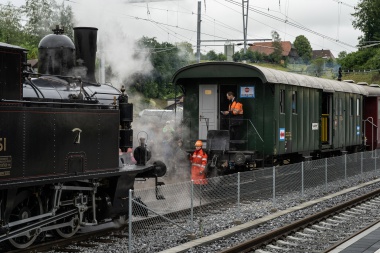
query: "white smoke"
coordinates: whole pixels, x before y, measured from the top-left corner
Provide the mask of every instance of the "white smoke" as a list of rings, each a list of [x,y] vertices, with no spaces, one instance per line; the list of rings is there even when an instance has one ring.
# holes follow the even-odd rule
[[[139,25],[142,22],[136,22],[128,16],[128,9],[130,6],[125,1],[121,0],[104,1],[98,0],[82,0],[73,6],[75,16],[75,27],[93,27],[98,28],[98,42],[97,57],[105,56],[105,64],[112,67],[112,71],[116,76],[114,80],[105,80],[111,81],[114,86],[119,88],[123,84],[125,80],[130,80],[133,74],[140,74],[149,75],[153,69],[153,67],[150,61],[149,49],[143,49],[138,47],[136,42],[144,36],[151,38],[156,37],[153,30],[146,34],[141,31]],[[166,121],[158,121],[150,122],[144,118],[139,118],[138,113],[144,109],[157,107],[151,100],[148,104],[146,99],[142,98],[137,94],[129,94],[129,102],[134,103],[134,119],[132,126],[134,132],[133,141],[135,149],[138,146],[140,137],[146,138],[148,147],[152,152],[152,161],[160,160],[165,162],[171,175],[165,177],[165,181],[176,182],[190,179],[190,163],[180,166],[176,166],[176,173],[173,172],[175,166],[173,161],[169,162],[165,158],[165,150],[163,146],[165,139],[163,132]],[[186,56],[187,52],[181,48],[179,55]],[[178,148],[174,140],[173,156]]]
[[[136,42],[139,38],[135,38],[130,34],[128,34],[129,27],[126,19],[118,13],[114,15],[111,14],[117,10],[121,10],[128,7],[120,1],[110,1],[106,4],[100,0],[84,0],[73,7],[76,22],[75,27],[93,27],[98,28],[98,42],[97,57],[104,56],[106,66],[110,66],[114,75],[117,76],[112,80],[105,80],[111,82],[115,86],[120,88],[122,81],[127,79],[133,74],[139,73],[144,74],[149,74],[153,68],[149,58],[149,51],[137,47]]]

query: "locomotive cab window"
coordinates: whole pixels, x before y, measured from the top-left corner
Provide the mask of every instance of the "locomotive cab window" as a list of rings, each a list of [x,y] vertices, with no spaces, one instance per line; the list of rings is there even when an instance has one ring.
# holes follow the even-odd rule
[[[280,92],[280,113],[285,113],[285,90],[281,89]]]
[[[292,112],[293,114],[297,114],[297,91],[293,91],[292,94]]]

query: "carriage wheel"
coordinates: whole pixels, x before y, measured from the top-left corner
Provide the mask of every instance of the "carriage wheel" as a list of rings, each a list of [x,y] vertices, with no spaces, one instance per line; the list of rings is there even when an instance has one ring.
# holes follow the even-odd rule
[[[19,221],[25,219],[42,214],[43,211],[42,206],[41,199],[37,196],[28,191],[23,191],[17,194],[13,210],[11,211],[9,222]],[[31,230],[18,237],[12,238],[7,241],[9,245],[15,248],[21,249],[26,248],[33,244],[33,242],[37,239],[38,235],[38,230]],[[23,225],[16,226],[15,229],[22,228],[20,227],[24,226],[28,224],[21,224]]]

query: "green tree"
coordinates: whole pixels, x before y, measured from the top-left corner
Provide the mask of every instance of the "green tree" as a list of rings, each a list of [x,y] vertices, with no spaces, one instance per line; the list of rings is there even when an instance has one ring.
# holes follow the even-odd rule
[[[210,50],[206,55],[206,59],[210,61],[214,61],[218,60],[218,57],[215,51],[214,50]]]
[[[377,64],[373,64],[379,61],[379,58],[376,58],[377,53],[378,49],[371,47],[372,48],[367,48],[359,50],[358,51],[347,54],[343,59],[339,57],[338,62],[341,66],[343,70],[357,70],[372,69],[376,69]]]
[[[325,62],[323,58],[319,58],[314,60],[313,60],[311,65],[309,67],[308,65],[307,72],[308,72],[314,75],[319,77],[322,76],[324,70]]]
[[[352,15],[355,19],[352,24],[354,28],[358,29],[364,33],[358,38],[361,42],[374,41],[380,41],[380,29],[379,31],[380,23],[380,0],[361,0],[358,5],[355,9],[356,10]]]
[[[244,60],[246,60],[252,63],[255,62],[255,55],[253,51],[249,50],[247,50],[245,54],[246,55],[243,55]]]
[[[282,51],[283,51],[281,43],[281,39],[279,35],[276,30],[275,32],[274,30],[271,32],[272,36],[273,42],[272,44],[274,48],[274,52],[270,55],[271,60],[276,63],[280,63],[282,58]]]
[[[339,59],[343,59],[347,56],[347,52],[345,51],[341,51],[340,53],[339,51],[338,58]]]
[[[27,19],[24,29],[28,35],[35,40],[36,44],[45,36],[52,33],[52,29],[53,29],[58,25],[65,28],[65,34],[73,40],[73,22],[74,24],[72,8],[70,6],[66,6],[63,1],[59,6],[55,0],[26,0],[26,4],[21,7],[23,12]]]
[[[26,0],[25,5],[22,6],[23,13],[27,19],[26,23],[24,27],[24,31],[28,34],[30,41],[37,45],[42,38],[47,35],[51,33],[51,29],[57,25],[51,20],[54,16],[51,7],[51,1],[47,0]]]
[[[65,5],[65,4],[64,0],[61,4],[56,6],[57,20],[53,20],[53,22],[55,22],[63,27],[65,31],[65,34],[73,40],[74,38],[73,31],[75,18],[74,20],[74,14],[72,9],[70,5]]]
[[[195,61],[194,55],[194,51],[191,43],[187,42],[180,42],[176,44],[176,45],[179,50],[179,57],[187,60]]]
[[[223,53],[219,53],[217,56],[217,60],[220,61],[226,61],[227,59],[227,58]]]
[[[7,43],[17,45],[25,48],[29,50],[28,55],[28,59],[37,58],[38,50],[38,45],[40,41],[45,35],[50,34],[52,29],[57,25],[65,27],[66,35],[73,39],[73,13],[70,6],[65,6],[65,4],[57,5],[54,0],[27,0],[24,6],[16,7],[9,3],[5,5],[0,5],[0,40]]]
[[[150,75],[135,74],[131,80],[127,80],[126,83],[130,83],[136,90],[143,93],[147,98],[159,98],[164,99],[170,97],[174,97],[174,87],[171,81],[172,75],[180,68],[188,64],[193,58],[193,53],[191,45],[185,42],[174,45],[167,42],[160,43],[154,38],[143,37],[139,40],[138,44],[142,49],[149,50],[150,54],[150,60],[154,68]]]
[[[4,5],[0,5],[0,41],[10,44],[20,45],[20,42],[23,40],[24,36],[22,29],[21,16],[21,10],[15,6],[10,3]]]
[[[303,35],[298,35],[300,36],[297,36],[294,42],[294,46],[298,53],[299,57],[305,62],[310,62],[310,61],[312,57],[312,48],[308,39]]]
[[[241,61],[241,52],[237,51],[239,52],[234,53],[233,57],[232,57],[234,62],[238,62]]]

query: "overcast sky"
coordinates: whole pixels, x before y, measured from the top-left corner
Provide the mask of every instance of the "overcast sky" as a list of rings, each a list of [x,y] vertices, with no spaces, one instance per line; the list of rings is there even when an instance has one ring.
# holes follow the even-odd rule
[[[271,31],[276,30],[279,34],[282,40],[294,42],[295,36],[304,35],[309,39],[313,50],[330,49],[336,57],[340,51],[356,52],[357,39],[362,33],[352,27],[354,7],[360,0],[250,0],[249,4],[247,34],[249,39],[271,39]],[[101,37],[105,30],[117,29],[118,32],[129,39],[137,39],[143,36],[154,37],[160,42],[167,41],[171,43],[187,41],[193,44],[195,52],[197,37],[197,12],[198,0],[147,1],[143,0],[66,0],[65,3],[72,5],[77,21],[77,26],[93,26],[99,28],[99,36]],[[201,40],[234,40],[243,39],[243,27],[242,0],[201,0],[202,19],[201,26]],[[222,46],[226,42],[202,42],[202,54],[212,49],[219,52],[224,51]],[[12,3],[17,4],[24,3],[24,0],[13,0]],[[0,0],[0,3],[6,3],[8,0]],[[302,29],[296,27],[291,24],[295,24]],[[237,46],[235,50],[243,47]],[[108,34],[107,39],[112,39]]]
[[[330,49],[336,57],[340,51],[356,51],[357,38],[361,33],[352,27],[352,13],[359,0],[263,0],[251,0],[249,2],[247,39],[271,39],[271,31],[276,30],[282,39],[293,42],[296,36],[305,35],[311,43],[313,50]],[[95,26],[101,29],[111,29],[115,26],[122,30],[128,37],[137,38],[142,36],[155,37],[160,41],[167,41],[173,43],[181,41],[189,41],[196,48],[197,12],[198,0],[148,1],[141,0],[113,0],[109,1],[95,0],[71,0],[79,25],[84,26]],[[201,40],[230,40],[243,39],[243,20],[241,0],[201,0],[202,19],[201,26]],[[226,42],[202,42],[202,52],[204,53],[211,49],[218,51],[223,51],[222,45]],[[295,24],[302,29],[296,27],[291,24]]]

